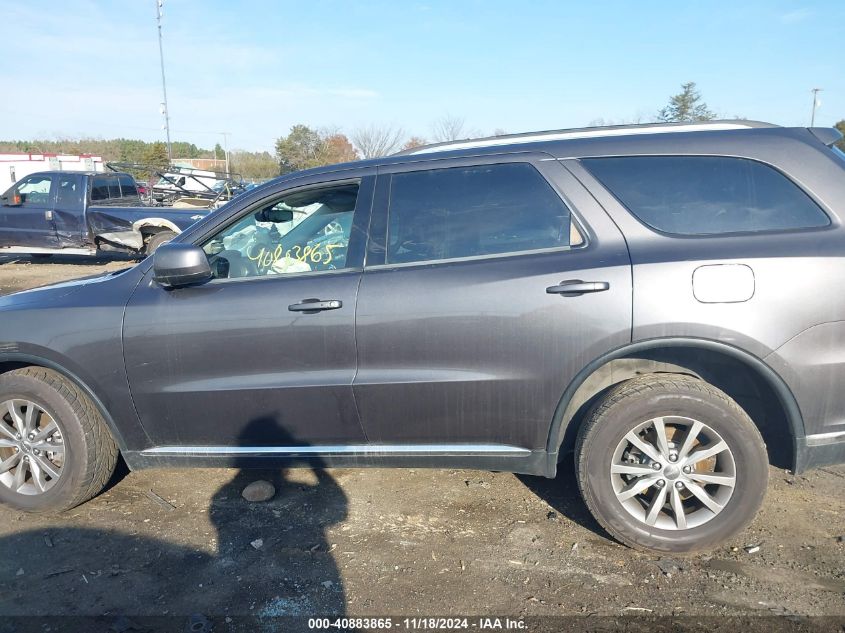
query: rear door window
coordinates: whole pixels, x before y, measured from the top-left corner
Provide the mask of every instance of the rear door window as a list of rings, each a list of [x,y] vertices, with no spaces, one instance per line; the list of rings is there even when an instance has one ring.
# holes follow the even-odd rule
[[[572,221],[568,207],[538,171],[526,162],[426,170],[394,174],[391,183],[388,221],[387,264],[406,263],[511,253],[579,245],[582,240]]]
[[[84,202],[81,183],[83,177],[73,174],[63,174],[59,176],[58,183],[56,203],[57,210],[72,210],[81,209]]]
[[[582,159],[582,163],[625,207],[643,223],[656,230],[676,235],[702,235],[787,230],[821,227],[831,224],[828,216],[809,196],[787,177],[772,167],[750,159],[708,156],[632,156]]]
[[[126,175],[123,175],[118,178],[120,184],[121,192],[122,197],[132,196],[133,197],[139,195],[134,181],[131,177]]]

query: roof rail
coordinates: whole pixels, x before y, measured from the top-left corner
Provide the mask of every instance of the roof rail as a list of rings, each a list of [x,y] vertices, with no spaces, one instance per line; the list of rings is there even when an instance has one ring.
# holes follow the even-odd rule
[[[779,126],[764,122],[736,119],[734,120],[717,120],[688,123],[653,123],[576,128],[492,136],[473,139],[456,140],[430,144],[397,152],[395,156],[424,154],[452,150],[548,141],[590,138],[678,132],[733,130],[749,128],[770,128]]]

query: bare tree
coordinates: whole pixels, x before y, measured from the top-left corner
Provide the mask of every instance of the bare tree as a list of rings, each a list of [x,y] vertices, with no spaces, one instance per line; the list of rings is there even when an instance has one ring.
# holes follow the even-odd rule
[[[400,147],[404,132],[401,128],[395,128],[390,125],[385,126],[372,125],[354,130],[350,136],[352,144],[359,154],[365,159],[385,156],[394,152]]]
[[[426,145],[427,141],[423,138],[416,136],[411,136],[405,143],[402,147],[402,150],[408,150],[417,148]]]
[[[432,137],[437,142],[444,142],[457,140],[465,138],[467,134],[465,130],[465,118],[452,116],[447,114],[436,120],[432,125]]]

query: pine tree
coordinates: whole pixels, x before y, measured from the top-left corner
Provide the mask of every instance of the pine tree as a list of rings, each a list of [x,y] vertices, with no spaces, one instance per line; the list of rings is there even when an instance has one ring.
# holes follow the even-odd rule
[[[695,81],[683,84],[681,92],[671,97],[668,105],[661,109],[658,116],[660,121],[669,122],[691,122],[711,120],[717,117],[701,99],[701,95],[696,89]]]

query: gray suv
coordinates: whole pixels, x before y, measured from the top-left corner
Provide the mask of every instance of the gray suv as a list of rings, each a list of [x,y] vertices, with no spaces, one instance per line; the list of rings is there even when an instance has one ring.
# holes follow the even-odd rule
[[[795,470],[845,461],[845,159],[832,145],[841,137],[832,129],[783,128],[751,121],[556,131],[440,144],[384,158],[294,173],[252,190],[194,225],[142,263],[125,271],[10,295],[0,300],[0,501],[20,510],[65,510],[99,493],[121,455],[130,468],[200,466],[259,466],[312,463],[338,467],[394,466],[490,469],[554,477],[559,463],[572,453],[582,496],[600,524],[621,543],[653,551],[683,552],[713,547],[741,531],[756,514],[766,490],[769,463]]]

